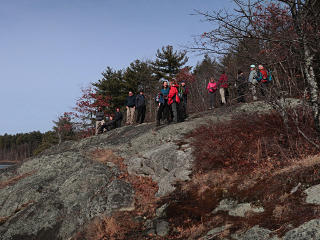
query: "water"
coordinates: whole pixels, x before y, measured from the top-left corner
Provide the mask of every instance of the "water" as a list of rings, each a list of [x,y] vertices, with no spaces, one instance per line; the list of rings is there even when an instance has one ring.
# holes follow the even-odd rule
[[[0,165],[0,169],[4,169],[9,167],[13,165],[4,164],[2,165]]]

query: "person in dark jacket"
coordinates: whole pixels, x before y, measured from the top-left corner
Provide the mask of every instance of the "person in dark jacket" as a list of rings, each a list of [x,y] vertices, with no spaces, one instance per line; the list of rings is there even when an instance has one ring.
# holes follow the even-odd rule
[[[140,90],[138,95],[136,97],[135,104],[137,111],[137,117],[136,122],[142,124],[144,122],[146,110],[146,102],[145,97],[143,93],[143,90]]]
[[[187,87],[185,82],[183,81],[182,81],[179,87],[179,90],[178,90],[181,102],[180,105],[180,121],[182,121],[186,118],[188,117],[187,114],[187,99],[189,91],[188,87]]]
[[[239,103],[242,102],[244,103],[245,101],[245,95],[247,84],[246,77],[245,79],[244,74],[242,70],[238,70],[238,75],[235,86],[237,87],[238,98],[237,100]]]
[[[108,131],[109,131],[115,128],[116,122],[111,115],[109,118],[109,121],[106,122],[101,126],[101,130],[99,131],[104,132],[105,130]]]
[[[104,113],[101,107],[99,107],[98,110],[95,115],[96,115],[96,122],[95,135],[97,135],[102,131],[100,130],[102,125],[105,123],[104,118]]]
[[[116,108],[115,116],[115,120],[114,118],[115,122],[115,128],[117,128],[121,127],[121,123],[123,119],[123,115],[122,112],[121,112],[119,107]]]
[[[129,91],[129,93],[126,100],[127,117],[127,122],[125,123],[129,125],[133,124],[134,119],[135,107],[135,103],[136,97],[134,96],[132,91]]]
[[[160,120],[162,119],[166,119],[168,124],[170,121],[170,109],[168,104],[168,100],[169,88],[168,81],[164,81],[163,84],[162,88],[159,95],[160,95],[158,105],[159,105],[157,113],[157,121],[156,125],[159,126],[160,126]]]

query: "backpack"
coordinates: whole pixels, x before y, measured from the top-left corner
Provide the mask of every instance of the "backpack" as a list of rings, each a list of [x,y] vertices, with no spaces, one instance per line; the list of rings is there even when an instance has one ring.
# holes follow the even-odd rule
[[[180,101],[183,97],[183,91],[179,86],[178,91],[178,96],[180,99]]]
[[[160,102],[160,94],[161,93],[157,94],[155,98],[155,102],[158,103]]]
[[[270,70],[271,71],[267,71],[268,77],[267,78],[268,82],[271,82],[272,80],[272,71]]]
[[[272,80],[272,72],[271,70],[265,71],[267,72],[267,76],[265,77],[263,76],[260,70],[258,70],[257,73],[257,81],[267,82],[271,82]]]

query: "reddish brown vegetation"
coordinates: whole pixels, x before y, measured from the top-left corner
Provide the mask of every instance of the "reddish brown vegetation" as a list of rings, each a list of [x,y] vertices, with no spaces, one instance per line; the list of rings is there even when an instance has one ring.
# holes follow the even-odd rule
[[[221,239],[233,232],[242,231],[256,225],[273,230],[280,235],[288,230],[314,218],[320,217],[320,207],[315,205],[305,203],[303,190],[309,186],[320,183],[320,157],[311,160],[297,160],[309,155],[314,155],[320,152],[296,131],[293,122],[289,122],[291,130],[286,132],[280,117],[275,114],[268,115],[240,116],[230,122],[217,124],[210,123],[194,131],[188,136],[193,138],[194,155],[196,157],[193,176],[190,182],[180,184],[174,194],[169,197],[170,204],[167,210],[167,214],[171,224],[176,230],[171,233],[170,239],[185,239],[192,236],[196,239],[215,227],[228,225],[228,229],[220,234]],[[240,202],[249,202],[263,207],[265,212],[257,214],[248,214],[244,218],[231,216],[223,211],[212,213],[222,199],[234,199]],[[304,116],[300,120],[300,128],[312,139],[319,143],[313,125],[311,116]],[[295,193],[289,193],[299,183],[303,184]]]
[[[278,166],[284,166],[290,159],[301,158],[318,153],[318,150],[304,138],[297,130],[293,121],[289,121],[289,129],[288,133],[279,114],[273,113],[269,115],[245,115],[234,117],[234,119],[227,123],[211,124],[199,128],[192,132],[188,137],[194,138],[193,145],[195,149],[194,153],[196,157],[195,168],[196,172],[204,172],[223,167],[238,171],[242,171],[246,172],[257,167]],[[300,129],[310,138],[319,143],[311,114],[309,116],[301,115],[300,124]]]
[[[158,187],[151,179],[129,175],[122,158],[118,157],[110,150],[98,151],[92,154],[92,158],[103,163],[112,162],[118,166],[123,173],[118,177],[131,183],[136,190],[135,203],[135,209],[131,211],[117,212],[112,215],[96,219],[87,227],[85,232],[78,235],[77,239],[162,239],[157,236],[147,236],[143,233],[144,229],[143,225],[144,219],[153,219],[155,208],[165,202],[170,204],[166,210],[168,220],[172,230],[166,239],[198,239],[212,229],[216,227],[225,226],[224,230],[214,239],[225,239],[233,233],[243,231],[257,225],[271,230],[280,236],[287,231],[309,220],[320,217],[320,207],[312,204],[306,204],[303,190],[312,185],[320,183],[320,156],[306,158],[306,156],[319,154],[318,150],[307,140],[299,134],[294,123],[289,121],[289,131],[286,131],[281,119],[276,113],[268,115],[239,116],[226,123],[210,123],[193,131],[188,137],[193,139],[195,161],[193,175],[191,181],[178,184],[176,191],[168,197],[160,201],[154,197]],[[245,217],[230,216],[224,211],[212,212],[222,199],[234,199],[240,203],[247,202],[265,208],[263,213],[247,213]],[[300,114],[299,127],[309,138],[319,144],[311,115]],[[300,183],[295,193],[290,191]]]

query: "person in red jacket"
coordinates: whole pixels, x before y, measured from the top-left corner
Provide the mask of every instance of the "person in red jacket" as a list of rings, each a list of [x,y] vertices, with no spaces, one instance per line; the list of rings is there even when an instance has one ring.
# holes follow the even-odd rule
[[[176,81],[177,80],[173,79],[172,80],[170,83],[170,90],[168,96],[168,102],[169,106],[171,106],[173,117],[173,122],[176,123],[178,122],[178,111],[179,107],[180,99],[178,95],[178,90],[179,86]]]
[[[266,94],[268,83],[268,74],[263,65],[259,65],[258,67],[257,78],[258,83],[259,81],[259,85],[260,91],[262,96],[266,96]]]
[[[225,72],[226,71],[222,71],[222,73],[220,77],[218,82],[219,90],[221,98],[221,102],[223,105],[226,104],[226,99],[228,84],[228,78]]]

